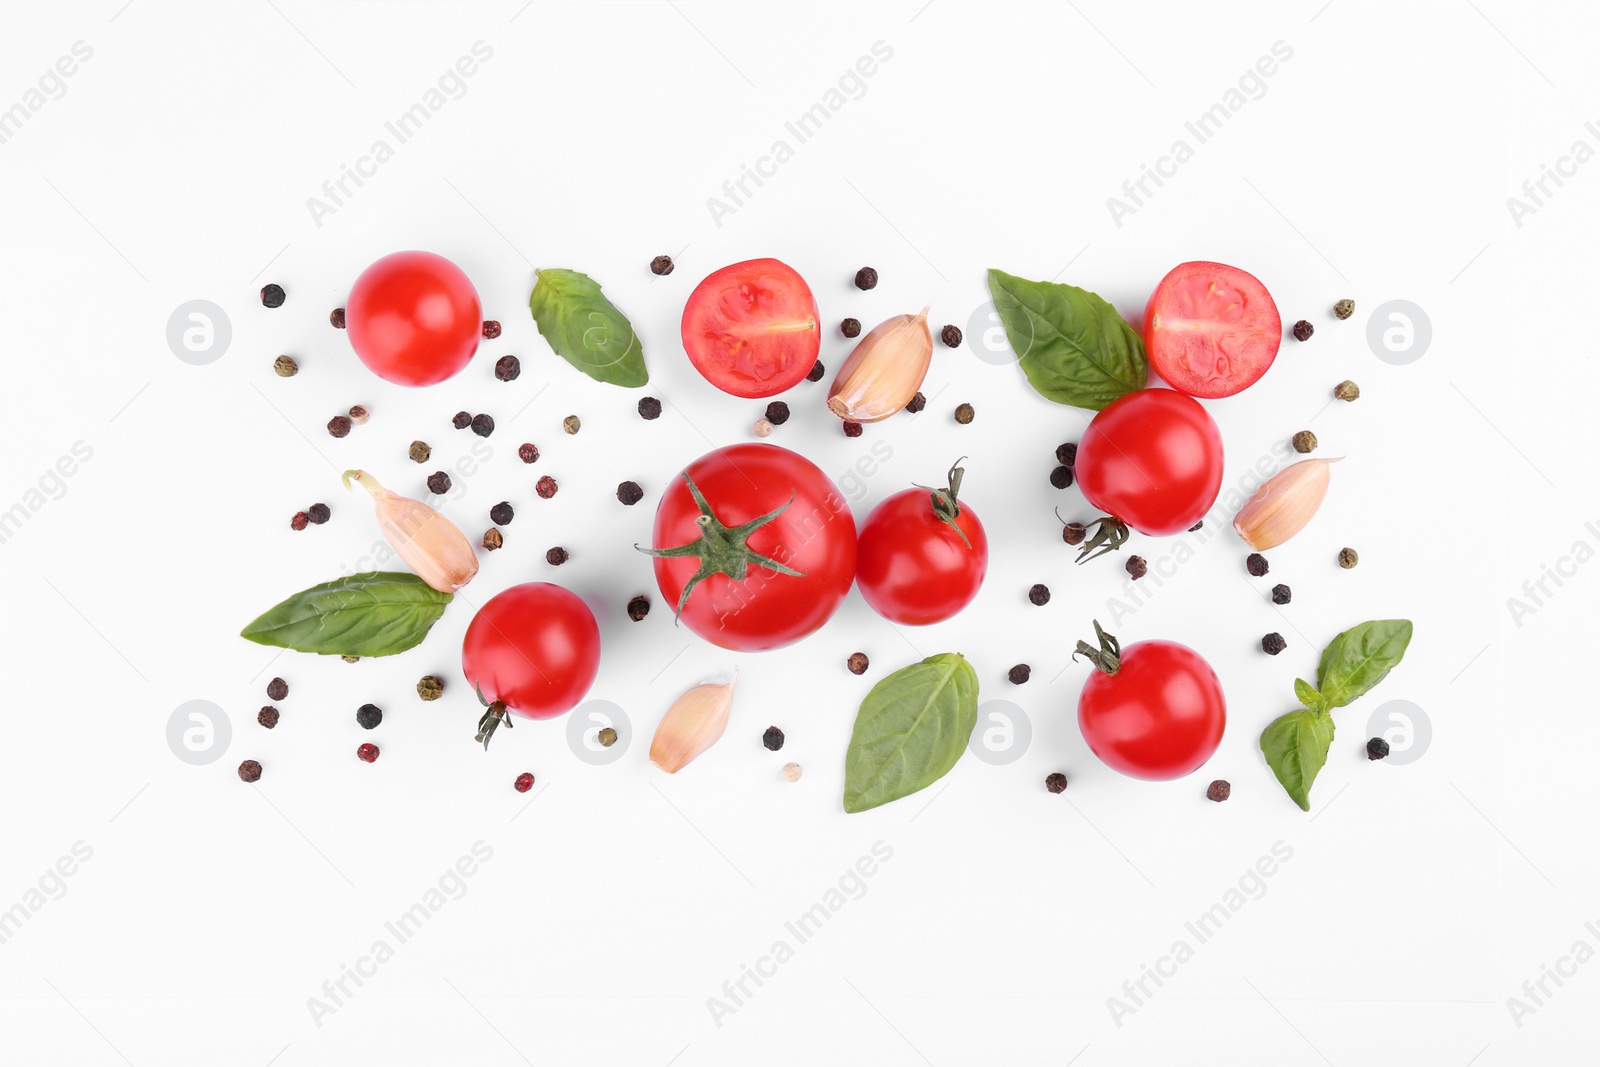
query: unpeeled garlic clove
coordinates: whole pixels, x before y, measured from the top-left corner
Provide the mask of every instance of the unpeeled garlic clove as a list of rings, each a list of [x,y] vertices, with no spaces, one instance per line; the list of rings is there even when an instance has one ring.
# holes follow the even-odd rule
[[[841,419],[864,423],[882,420],[905,408],[921,387],[931,362],[932,340],[925,307],[919,314],[894,316],[877,325],[859,342],[838,372],[828,396],[828,408]]]
[[[1305,459],[1281,471],[1261,487],[1238,512],[1233,524],[1236,531],[1246,543],[1256,550],[1268,549],[1286,542],[1307,525],[1322,503],[1330,482],[1330,465],[1339,459]]]
[[[348,490],[352,480],[361,484],[374,499],[376,516],[383,536],[399,556],[427,585],[441,592],[454,593],[472,580],[478,569],[478,561],[472,545],[457,527],[436,510],[417,500],[400,496],[386,489],[369,473],[357,469],[343,472],[343,483]]]
[[[735,670],[729,682],[701,684],[689,689],[674,702],[660,721],[652,740],[649,757],[652,763],[669,774],[675,773],[709,748],[722,736],[728,723],[734,687],[739,673]]]

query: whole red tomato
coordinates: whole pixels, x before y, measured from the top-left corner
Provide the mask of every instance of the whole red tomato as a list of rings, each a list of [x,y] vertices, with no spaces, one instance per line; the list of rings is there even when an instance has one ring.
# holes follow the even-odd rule
[[[466,632],[462,650],[462,669],[466,680],[488,709],[480,721],[478,739],[486,748],[495,728],[503,722],[510,727],[507,711],[526,718],[545,719],[565,713],[583,699],[597,675],[601,636],[594,616],[581,597],[555,584],[535,582],[514,586],[494,596],[478,610]]]
[[[346,308],[346,328],[357,355],[368,368],[388,382],[409,386],[427,386],[449,378],[464,368],[476,351],[482,327],[479,297],[467,276],[452,261],[425,251],[404,251],[382,257],[361,273],[350,292]]]
[[[1097,649],[1080,640],[1073,656],[1086,655],[1097,667],[1080,694],[1078,709],[1079,726],[1090,749],[1103,763],[1125,775],[1146,780],[1167,780],[1183,776],[1205,764],[1221,742],[1226,722],[1226,707],[1218,677],[1203,657],[1183,644],[1164,640],[1141,641],[1122,649],[1116,638],[1105,633],[1096,621],[1095,630],[1101,646]]]
[[[1168,535],[1180,532],[1199,522],[1216,501],[1223,473],[1223,446],[1216,423],[1197,401],[1175,390],[1148,388],[1132,392],[1112,402],[1095,416],[1078,444],[1073,474],[1089,503],[1122,524],[1147,535]]]
[[[859,537],[857,583],[868,604],[884,618],[903,624],[924,625],[949,619],[967,606],[978,593],[987,571],[988,541],[982,524],[969,506],[959,503],[957,497],[964,470],[958,465],[950,469],[946,489],[917,488],[904,490],[887,498],[870,512]]]
[[[800,274],[779,260],[768,258],[741,262],[722,268],[701,281],[687,301],[681,321],[681,341],[692,363],[708,381],[732,395],[748,398],[769,397],[799,384],[813,368],[820,348],[819,313],[812,292]]]
[[[679,620],[709,642],[735,651],[759,651],[785,646],[819,629],[834,613],[852,585],[856,570],[857,542],[853,515],[837,487],[818,467],[796,453],[766,443],[743,443],[709,452],[690,464],[662,496],[655,518],[652,550],[656,578],[663,597],[676,606]]]

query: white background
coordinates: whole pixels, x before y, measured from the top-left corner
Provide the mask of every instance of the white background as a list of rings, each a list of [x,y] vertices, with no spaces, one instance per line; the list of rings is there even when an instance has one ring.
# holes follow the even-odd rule
[[[1590,668],[1595,575],[1582,566],[1518,625],[1506,602],[1581,542],[1600,543],[1589,461],[1596,168],[1582,168],[1518,227],[1505,199],[1593,132],[1595,16],[1578,5],[1333,3],[514,3],[101,0],[10,6],[0,44],[0,107],[10,106],[80,39],[94,54],[0,151],[6,409],[0,510],[22,502],[77,441],[93,451],[0,548],[6,600],[0,909],[18,902],[80,840],[93,854],[0,950],[0,1027],[8,1062],[95,1064],[561,1063],[566,1064],[1565,1064],[1585,1062],[1600,966],[1583,966],[1519,1024],[1506,1004],[1599,920]],[[1229,488],[1292,432],[1310,426],[1341,464],[1316,522],[1252,581],[1227,523],[1122,621],[1123,639],[1172,637],[1203,651],[1223,677],[1231,716],[1223,747],[1201,772],[1171,784],[1134,783],[1097,764],[1077,732],[1071,644],[1127,594],[1117,561],[1075,569],[1051,511],[1086,518],[1081,495],[1048,486],[1054,446],[1081,433],[1087,415],[1039,400],[1016,369],[937,347],[924,415],[897,417],[847,441],[808,384],[777,435],[842,481],[879,441],[893,456],[860,482],[855,512],[967,455],[967,500],[988,524],[995,558],[978,602],[947,625],[899,633],[852,595],[827,628],[783,652],[734,657],[674,627],[639,555],[661,487],[692,457],[747,436],[761,404],[730,399],[697,377],[678,346],[677,318],[697,279],[732,261],[770,254],[807,275],[827,323],[822,359],[834,366],[849,349],[833,326],[932,306],[934,326],[982,314],[985,267],[1084,285],[1134,315],[1159,277],[1183,259],[1221,259],[1259,274],[1285,317],[1317,324],[1248,394],[1209,405],[1226,439]],[[447,424],[458,408],[497,416],[492,455],[445,507],[474,536],[501,498],[519,508],[505,543],[418,650],[354,665],[262,649],[235,636],[245,622],[291,591],[358,567],[378,537],[364,495],[343,493],[335,472],[361,465],[405,493],[477,441]],[[521,724],[482,753],[456,651],[473,606],[506,585],[559,579],[600,617],[605,652],[593,696],[625,709],[631,750],[606,768],[578,760],[559,721]],[[1013,700],[1032,719],[1031,747],[1008,767],[966,758],[934,790],[859,816],[841,811],[842,758],[859,698],[887,671],[937,651],[963,651],[979,669],[983,700]],[[408,392],[367,374],[326,318],[368,261],[398,248],[430,248],[462,264],[506,333],[449,384]],[[1339,629],[1385,616],[1416,621],[1410,654],[1381,688],[1344,712],[1308,816],[1286,800],[1255,744]],[[638,327],[665,416],[642,423],[632,393],[588,381],[549,352],[524,309],[535,265],[590,272]],[[1213,140],[1119,227],[1105,205],[1280,40],[1294,53]],[[679,691],[742,669],[728,736],[675,779],[648,766],[649,731]],[[319,226],[306,205],[481,39],[494,52],[427,126]],[[893,858],[736,1013],[717,1024],[707,1006],[880,840]],[[480,840],[494,853],[425,927],[319,1027],[307,1006]],[[880,40],[893,57],[720,226],[706,206]],[[1380,362],[1364,341],[1368,312],[1397,297],[1426,309],[1433,344],[1409,367]],[[172,309],[198,298],[226,309],[232,346],[209,367],[181,363],[164,340]],[[1411,764],[1366,761],[1367,716],[1395,698],[1425,709],[1433,741]],[[226,708],[232,744],[206,767],[175,759],[164,733],[173,708],[197,698]],[[1280,841],[1293,855],[1205,945],[1185,931]],[[1195,955],[1129,1016],[1107,1005],[1182,938]],[[274,732],[253,721],[274,673],[292,684]],[[321,427],[352,402],[374,416],[341,441]],[[333,506],[331,523],[295,534],[287,519],[316,500]],[[446,699],[422,705],[412,685],[430,671],[448,679]],[[647,501],[624,510],[611,494],[625,477],[643,483]],[[269,280],[289,290],[285,307],[266,311],[255,294]],[[375,736],[353,722],[367,700],[388,711]],[[522,379],[496,383],[493,358],[520,355]],[[1348,376],[1362,399],[1329,407],[1330,387]],[[639,591],[657,604],[637,625],[623,607]],[[1202,799],[1211,777],[1233,781],[1228,804]],[[426,469],[404,459],[415,437],[435,446]],[[870,262],[884,279],[870,294],[850,282]],[[1274,580],[1296,591],[1282,611],[1263,598]],[[759,745],[770,723],[789,734],[782,754]],[[561,480],[555,500],[532,496],[539,473]],[[277,353],[300,359],[298,378],[272,375]],[[234,775],[246,757],[266,767],[255,787]],[[1269,629],[1289,640],[1275,660],[1257,646]],[[663,251],[679,263],[664,280],[645,269]],[[874,661],[861,679],[843,669],[858,648]],[[1056,593],[1043,610],[1024,599],[1034,581]],[[544,452],[534,469],[513,455],[525,439]],[[1073,780],[1061,797],[1041,785],[1057,769]],[[1144,539],[1152,564],[1176,547]]]

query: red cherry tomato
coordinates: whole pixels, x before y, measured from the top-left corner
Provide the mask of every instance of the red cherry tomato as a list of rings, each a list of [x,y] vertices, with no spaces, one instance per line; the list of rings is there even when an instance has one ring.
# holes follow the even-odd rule
[[[816,631],[832,616],[850,588],[856,572],[857,538],[851,511],[834,483],[808,459],[786,449],[763,443],[743,443],[709,452],[690,464],[663,494],[655,516],[652,553],[657,583],[668,603],[678,606],[680,621],[709,642],[735,651],[760,651],[784,646]]]
[[[1269,293],[1259,280],[1241,269],[1218,263],[1197,261],[1180,264],[1163,278],[1149,299],[1144,316],[1144,339],[1152,367],[1171,387],[1194,397],[1217,398],[1234,395],[1257,381],[1272,365],[1282,340],[1280,315]]]
[[[989,551],[984,527],[970,507],[956,500],[963,468],[952,467],[948,487],[937,491],[920,487],[904,490],[889,497],[871,511],[859,535],[857,581],[864,598],[876,612],[893,622],[922,626],[948,619],[964,609],[978,593],[986,574]]]
[[[436,384],[458,373],[475,354],[482,327],[481,303],[471,282],[454,263],[438,255],[420,251],[406,251],[384,256],[363,271],[350,291],[346,308],[346,326],[351,344],[364,364],[384,380],[409,387]]]
[[[1151,535],[1168,535],[1180,532],[1200,521],[1216,500],[1223,472],[1223,446],[1217,426],[1199,402],[1172,389],[1142,389],[1115,400],[1094,417],[1078,445],[1074,467],[1076,479],[1090,504],[1139,532]]]
[[[514,586],[494,596],[480,608],[467,629],[462,646],[462,668],[466,681],[490,708],[480,723],[480,738],[485,745],[507,710],[525,718],[546,719],[565,713],[583,699],[597,675],[601,636],[594,616],[581,597],[555,584],[535,582]]]
[[[771,258],[739,262],[710,274],[692,291],[681,320],[681,341],[693,365],[708,381],[732,395],[748,398],[767,397],[784,391],[800,383],[815,365],[820,345],[819,315],[813,294],[802,277],[788,265]]]
[[[1187,646],[1167,640],[1142,641],[1122,649],[1096,625],[1102,644],[1098,652],[1080,641],[1079,650],[1097,664],[1080,695],[1078,709],[1079,726],[1090,749],[1104,764],[1125,775],[1146,780],[1167,780],[1187,775],[1205,763],[1219,746],[1226,724],[1226,706],[1218,678],[1206,660]],[[1115,673],[1107,673],[1106,666],[1115,663]]]

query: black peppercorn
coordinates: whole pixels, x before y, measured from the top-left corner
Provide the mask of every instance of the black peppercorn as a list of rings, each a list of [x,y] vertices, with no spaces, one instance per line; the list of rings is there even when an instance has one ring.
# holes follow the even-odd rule
[[[1297,341],[1306,341],[1313,335],[1314,327],[1309,321],[1303,319],[1295,322],[1292,328],[1292,333]]]
[[[1270,655],[1277,655],[1287,647],[1286,642],[1280,633],[1274,632],[1265,635],[1261,641],[1262,650]]]
[[[790,409],[784,401],[772,401],[765,410],[765,417],[773,426],[780,426],[786,423],[790,417]]]
[[[869,666],[869,660],[865,653],[861,652],[855,652],[848,657],[847,664],[847,668],[852,674],[859,675],[864,674]]]
[[[440,470],[433,473],[426,480],[427,490],[436,495],[443,495],[449,492],[452,485],[449,475],[444,471]]]
[[[658,276],[666,276],[673,272],[675,265],[670,256],[664,255],[658,255],[651,260],[650,267],[652,273]]]
[[[547,475],[541,477],[536,484],[535,489],[536,493],[540,498],[548,499],[554,496],[558,490],[558,486],[554,478]]]
[[[268,706],[264,706],[259,710],[257,719],[258,723],[265,728],[272,729],[278,724],[280,717],[280,713],[276,707]]]
[[[419,464],[427,462],[431,455],[431,448],[427,443],[416,439],[409,447],[408,454],[410,459]]]
[[[952,324],[946,324],[942,329],[940,335],[942,341],[948,348],[956,348],[961,345],[963,338],[962,330]]]
[[[912,414],[920,413],[926,406],[927,401],[925,395],[919,390],[907,404],[904,410]]]
[[[1035,606],[1044,606],[1049,602],[1051,594],[1047,586],[1043,584],[1036,584],[1029,588],[1028,596],[1029,602]]]
[[[1029,679],[1031,675],[1031,669],[1028,664],[1023,663],[1019,663],[1010,668],[1008,675],[1008,679],[1012,684],[1019,685],[1026,683]]]
[[[1055,772],[1048,775],[1045,780],[1045,784],[1048,791],[1053,794],[1060,794],[1067,788],[1068,782],[1067,778],[1063,773]]]
[[[775,726],[771,726],[763,733],[762,740],[764,747],[771,751],[778,751],[782,749],[785,739],[784,731]]]
[[[420,679],[416,687],[419,698],[424,701],[432,701],[438,699],[443,691],[443,682],[437,676],[429,675]]]
[[[1373,761],[1385,758],[1389,755],[1391,750],[1389,742],[1381,737],[1373,737],[1367,743],[1366,748],[1368,759]]]
[[[287,697],[289,689],[285,680],[280,677],[274,677],[267,685],[266,692],[269,698],[274,701],[281,701]]]
[[[546,554],[547,563],[552,566],[559,566],[567,562],[570,557],[568,552],[563,547],[557,546],[548,550]]]
[[[489,415],[480,413],[474,416],[470,423],[472,431],[480,437],[486,438],[492,434],[495,427],[494,419]]]
[[[495,320],[483,320],[481,329],[482,337],[491,341],[500,337],[502,332],[501,322]]]
[[[662,406],[660,400],[654,397],[645,397],[640,399],[637,405],[638,414],[646,421],[652,421],[660,417],[662,410]]]
[[[1247,556],[1246,564],[1248,573],[1253,576],[1258,577],[1266,575],[1270,569],[1269,564],[1265,557],[1259,553],[1252,553]]]
[[[806,380],[813,383],[821,380],[826,373],[824,364],[819,360],[814,363],[813,367],[806,377]]]
[[[344,415],[337,415],[327,422],[327,431],[333,438],[344,438],[350,433],[352,424],[350,419]]]
[[[957,423],[961,425],[966,425],[971,423],[975,416],[975,408],[969,403],[962,403],[956,407],[954,414],[954,418]]]
[[[306,511],[299,511],[291,519],[291,529],[296,532],[303,531],[307,526],[309,522],[309,517]]]
[[[644,495],[642,488],[636,482],[629,480],[619,484],[616,491],[617,499],[626,506],[632,506],[640,501]]]
[[[1059,445],[1056,450],[1056,456],[1058,463],[1070,467],[1074,465],[1077,451],[1077,444],[1069,442]]]
[[[520,362],[515,355],[506,355],[496,361],[494,369],[495,377],[499,380],[505,382],[516,380],[520,375],[521,371]]]
[[[845,436],[851,438],[858,438],[862,436],[863,430],[862,423],[847,420],[843,422],[842,427]]]
[[[1274,586],[1271,592],[1271,597],[1273,604],[1280,605],[1288,604],[1291,600],[1291,590],[1289,586],[1280,583]]]
[[[262,772],[262,767],[260,763],[254,760],[245,760],[238,766],[238,775],[241,780],[247,783],[253,783],[260,779]]]
[[[1064,465],[1058,465],[1051,471],[1049,479],[1052,486],[1057,489],[1064,489],[1070,487],[1073,483],[1073,472],[1071,467]]]
[[[1187,532],[1196,532],[1202,529],[1203,525],[1203,520],[1195,522],[1195,524],[1187,529]]]
[[[499,529],[492,527],[484,533],[482,540],[482,545],[486,551],[496,551],[502,547],[504,542],[502,533]]]
[[[374,704],[369,703],[361,706],[357,711],[356,718],[358,723],[363,729],[372,730],[382,723],[383,711]]]
[[[1225,780],[1218,779],[1211,782],[1206,791],[1206,799],[1219,803],[1228,800],[1231,795],[1231,784]]]
[[[273,364],[274,373],[280,377],[294,377],[298,372],[298,363],[289,355],[278,355]]]
[[[635,595],[627,604],[627,613],[631,621],[637,622],[641,621],[649,614],[651,605],[649,599],[642,595]]]
[[[508,501],[502,501],[491,507],[490,512],[491,521],[500,526],[508,525],[514,520],[514,509]]]
[[[878,283],[878,273],[873,267],[862,267],[855,276],[855,285],[862,290],[872,290]]]
[[[1064,525],[1062,537],[1064,542],[1069,545],[1074,546],[1081,544],[1085,540],[1087,533],[1087,528],[1085,524],[1080,522],[1071,522]]]
[[[275,283],[269,283],[260,290],[261,303],[270,310],[282,306],[286,298],[285,290],[279,285]]]
[[[847,338],[855,338],[861,333],[861,324],[858,319],[851,317],[847,317],[842,320],[840,324],[840,329],[843,336]]]
[[[325,503],[317,503],[308,508],[306,513],[310,522],[318,525],[326,523],[331,516],[331,510]]]
[[[459,411],[452,417],[452,425],[457,429],[464,429],[471,425],[473,420],[471,414],[465,411]]]
[[[332,310],[329,317],[330,323],[336,329],[346,329],[346,309],[341,306]]]
[[[1132,555],[1125,561],[1125,569],[1132,580],[1139,580],[1147,574],[1148,568],[1146,560],[1138,555]]]
[[[531,464],[537,461],[539,457],[539,451],[536,446],[531,443],[524,443],[518,447],[518,455],[522,462],[526,464]]]

